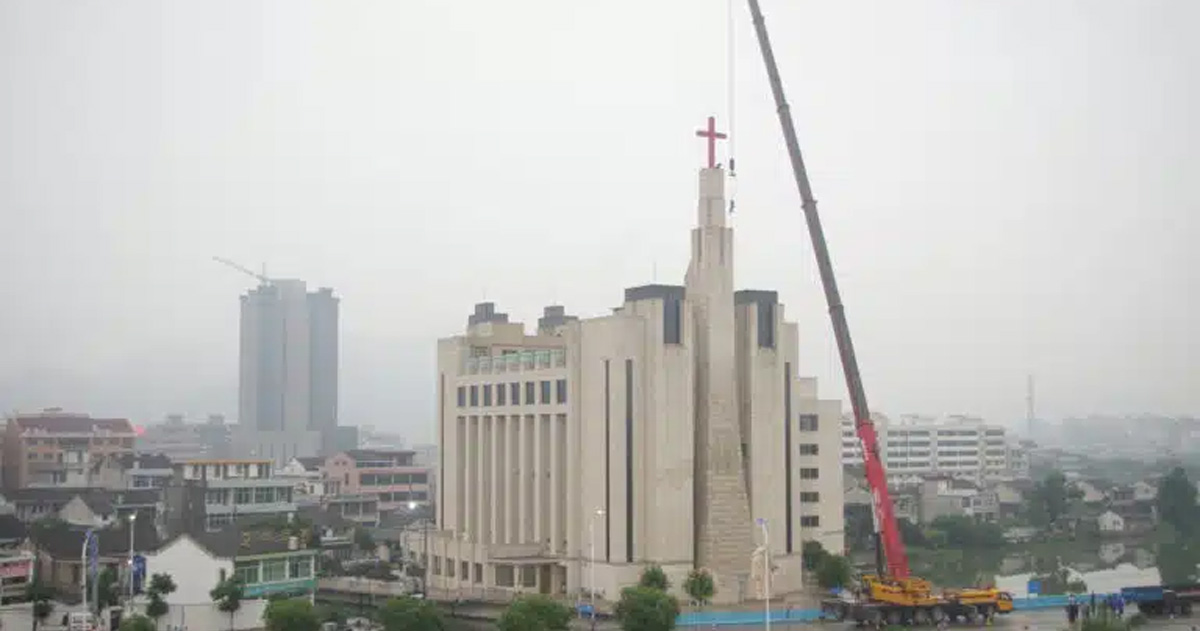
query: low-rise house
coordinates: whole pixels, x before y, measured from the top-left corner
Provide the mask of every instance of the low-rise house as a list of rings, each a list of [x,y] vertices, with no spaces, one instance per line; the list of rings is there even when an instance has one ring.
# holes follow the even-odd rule
[[[967,516],[982,521],[997,521],[999,513],[999,505],[996,492],[990,490],[982,489],[973,482],[948,476],[935,476],[926,478],[921,488],[920,500],[921,512],[921,523],[929,523],[941,516]]]
[[[160,489],[166,487],[173,474],[172,460],[163,454],[139,453],[122,453],[109,455],[99,459],[93,467],[90,486],[112,489]]]
[[[295,496],[298,502],[302,499],[317,500],[330,495],[337,495],[341,489],[341,482],[327,478],[323,470],[325,458],[315,457],[296,457],[274,472],[274,478],[291,481],[295,486]]]
[[[183,532],[216,531],[233,522],[240,516],[261,515],[285,516],[296,511],[293,482],[272,477],[271,461],[267,459],[224,460],[192,460],[173,463],[174,475],[168,487],[164,490],[167,508],[167,528],[173,534]]]
[[[1112,510],[1107,510],[1097,517],[1097,525],[1101,534],[1113,534],[1125,532],[1125,519]]]
[[[321,505],[325,510],[359,526],[372,528],[378,526],[380,519],[380,501],[378,496],[371,494],[360,494],[354,495],[342,494],[344,495],[328,496],[321,500]]]
[[[39,413],[14,415],[7,419],[3,444],[4,486],[9,490],[33,487],[79,487],[88,485],[91,466],[97,459],[115,453],[132,453],[134,445],[135,433],[132,424],[126,419],[101,419],[82,414],[68,413],[58,408],[51,408]]]
[[[211,603],[209,592],[219,581],[228,576],[235,576],[243,582],[245,597],[249,599],[311,595],[316,590],[316,562],[317,550],[306,537],[268,528],[243,528],[231,526],[218,531],[193,534],[180,534],[146,556],[147,574],[166,573],[176,577],[177,591],[167,597],[168,604],[188,604]]]
[[[1151,483],[1146,481],[1137,481],[1132,486],[1133,500],[1137,502],[1153,502],[1157,500],[1158,490],[1157,485]]]
[[[64,524],[31,532],[29,548],[37,555],[37,574],[45,583],[68,599],[78,599],[82,575],[81,553],[88,528],[76,527]],[[101,568],[112,567],[120,572],[127,570],[130,547],[130,521],[120,521],[107,528],[93,529],[97,538],[98,564]],[[133,524],[133,551],[137,554],[158,549],[160,541],[159,532],[155,525],[147,520],[138,519]]]
[[[1098,504],[1102,503],[1107,499],[1108,485],[1091,480],[1079,480],[1070,484],[1076,491],[1081,494],[1082,501],[1086,504]]]
[[[23,551],[0,553],[0,603],[7,605],[12,602],[26,600],[27,587],[34,577],[34,557],[31,553]]]
[[[1017,517],[1024,509],[1025,504],[1024,499],[1024,495],[1016,484],[1008,482],[1005,482],[994,485],[991,490],[996,494],[999,519],[1011,519]]]
[[[430,467],[415,464],[415,451],[402,450],[351,449],[333,455],[326,459],[323,469],[326,479],[341,483],[340,493],[351,494],[369,493],[379,496],[379,510],[384,511],[406,509],[410,503],[425,504],[430,501]]]
[[[124,490],[51,488],[26,488],[6,493],[4,500],[13,507],[15,516],[23,522],[30,523],[46,518],[58,518],[75,525],[90,527],[101,527],[136,513],[140,518],[155,524],[162,513],[161,493],[153,489]]]

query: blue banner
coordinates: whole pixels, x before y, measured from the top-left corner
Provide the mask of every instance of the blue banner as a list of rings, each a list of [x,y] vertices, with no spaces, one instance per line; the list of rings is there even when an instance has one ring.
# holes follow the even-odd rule
[[[86,531],[85,537],[88,562],[88,573],[90,577],[94,579],[98,573],[98,535],[94,530],[90,529]]]

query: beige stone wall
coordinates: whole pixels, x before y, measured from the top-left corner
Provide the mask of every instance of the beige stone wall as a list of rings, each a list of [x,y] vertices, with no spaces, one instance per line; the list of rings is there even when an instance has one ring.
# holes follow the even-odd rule
[[[734,306],[733,301],[733,253],[732,230],[726,226],[723,170],[703,169],[700,173],[698,227],[692,231],[692,256],[686,278],[687,298],[694,320],[696,427],[696,509],[697,543],[696,564],[711,569],[718,587],[718,601],[736,596],[740,578],[749,575],[753,547],[753,524],[742,458],[743,437],[738,417]]]

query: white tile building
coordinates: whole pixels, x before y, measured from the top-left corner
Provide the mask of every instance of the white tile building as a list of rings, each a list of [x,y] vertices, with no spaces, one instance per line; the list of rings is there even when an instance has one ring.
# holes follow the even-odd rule
[[[594,558],[594,590],[603,598],[613,598],[649,564],[661,565],[677,587],[692,567],[708,567],[718,580],[718,601],[752,595],[750,556],[761,541],[755,518],[767,519],[777,594],[801,588],[801,542],[815,538],[834,551],[843,549],[839,402],[817,400],[815,380],[798,378],[797,325],[785,321],[775,291],[733,291],[733,230],[726,225],[723,169],[701,170],[698,226],[692,232],[692,258],[684,285],[650,285],[626,289],[624,303],[610,315],[581,320],[551,306],[532,335],[487,303],[477,305],[465,334],[440,340],[438,350],[438,435],[440,447],[436,528],[431,538],[431,586],[451,590],[574,593],[593,588],[588,562]]]
[[[879,436],[884,464],[888,470],[889,482],[893,484],[914,483],[931,474],[944,474],[982,482],[1014,479],[1028,477],[1029,467],[1028,453],[1015,436],[1002,426],[988,423],[979,418],[958,415],[939,418],[907,416],[893,422],[880,414],[874,419]],[[842,457],[844,466],[861,466],[861,453],[851,416],[842,416]]]

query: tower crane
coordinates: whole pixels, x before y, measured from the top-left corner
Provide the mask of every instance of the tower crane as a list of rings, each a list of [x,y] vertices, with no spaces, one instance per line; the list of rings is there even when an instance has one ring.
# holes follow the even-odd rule
[[[230,260],[220,257],[213,256],[213,260],[229,267],[233,269],[258,279],[262,285],[269,285],[273,284],[273,280],[267,276],[265,269],[260,273],[254,271],[244,266]]]
[[[872,495],[875,532],[877,575],[863,576],[860,601],[834,600],[823,603],[822,609],[841,620],[851,618],[859,622],[928,624],[959,617],[969,620],[1012,611],[1012,595],[993,588],[948,590],[936,595],[929,581],[911,576],[905,548],[901,538],[880,454],[877,433],[873,424],[845,313],[820,219],[776,61],[759,0],[748,0],[752,19],[798,190],[822,285],[847,387],[857,435],[861,444],[866,478]]]

